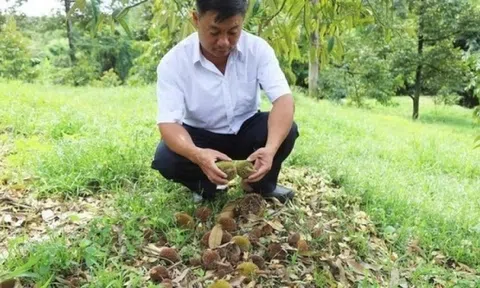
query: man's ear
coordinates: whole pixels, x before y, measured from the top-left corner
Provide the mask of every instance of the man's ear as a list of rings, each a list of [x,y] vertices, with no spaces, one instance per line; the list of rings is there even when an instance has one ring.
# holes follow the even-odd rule
[[[197,11],[193,11],[192,14],[192,19],[194,24],[197,29],[199,25],[199,18],[200,18],[198,13]]]

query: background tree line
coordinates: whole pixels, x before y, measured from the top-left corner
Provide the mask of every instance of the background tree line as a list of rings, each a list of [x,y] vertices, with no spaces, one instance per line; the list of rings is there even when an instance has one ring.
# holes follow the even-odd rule
[[[245,30],[265,38],[272,45],[291,84],[301,87],[312,97],[338,101],[342,99],[359,106],[365,105],[365,99],[373,98],[385,105],[390,104],[392,96],[404,95],[412,98],[412,117],[417,118],[420,112],[420,95],[434,96],[438,103],[457,104],[472,108],[479,104],[480,84],[480,4],[473,0],[302,0],[255,0],[250,2]],[[147,85],[156,81],[156,67],[160,59],[170,48],[195,30],[190,19],[194,1],[156,0],[119,0],[115,1],[95,0],[58,0],[65,8],[53,17],[28,17],[14,13],[0,14],[0,77],[75,86],[91,85],[96,86]]]

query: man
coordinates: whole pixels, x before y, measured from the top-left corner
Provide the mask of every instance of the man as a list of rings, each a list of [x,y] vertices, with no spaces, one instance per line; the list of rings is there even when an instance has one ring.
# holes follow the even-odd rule
[[[228,183],[226,176],[214,163],[221,160],[248,160],[254,162],[255,173],[241,183],[245,192],[256,192],[266,197],[275,197],[283,203],[294,196],[293,191],[276,184],[282,163],[289,155],[299,134],[294,119],[294,103],[291,91],[273,50],[266,41],[243,30],[243,23],[248,4],[246,0],[196,0],[197,8],[192,17],[198,31],[183,40],[168,52],[161,60],[157,68],[158,78],[157,87],[158,109],[157,122],[162,138],[156,150],[152,168],[158,170],[165,178],[184,185],[194,192],[195,201],[214,199],[217,192]],[[260,85],[273,105],[270,112],[259,112]]]

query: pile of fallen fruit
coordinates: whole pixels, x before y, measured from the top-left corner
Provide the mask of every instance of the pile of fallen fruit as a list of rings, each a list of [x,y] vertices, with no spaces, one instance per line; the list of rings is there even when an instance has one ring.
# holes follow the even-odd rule
[[[153,267],[149,268],[149,280],[161,284],[165,287],[208,287],[212,288],[235,287],[317,287],[321,285],[328,287],[348,287],[356,283],[387,284],[396,255],[389,252],[383,240],[377,238],[374,227],[367,215],[358,208],[358,199],[346,196],[341,190],[326,182],[324,178],[306,171],[291,170],[281,175],[280,181],[295,188],[297,195],[294,200],[284,205],[275,200],[267,201],[257,194],[247,194],[226,204],[217,215],[213,215],[212,210],[206,206],[199,207],[190,215],[184,212],[175,214],[177,226],[182,229],[193,229],[195,234],[190,250],[196,251],[195,256],[184,258],[181,252],[185,248],[171,246],[165,241],[161,245],[149,244],[143,251],[160,259]],[[406,284],[405,275],[399,272],[397,284]],[[381,269],[384,265],[390,266],[389,270]]]

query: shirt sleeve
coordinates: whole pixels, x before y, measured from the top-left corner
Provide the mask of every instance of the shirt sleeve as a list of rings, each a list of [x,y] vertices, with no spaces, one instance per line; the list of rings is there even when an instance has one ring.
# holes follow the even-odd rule
[[[290,94],[292,93],[287,80],[284,73],[281,68],[278,60],[275,54],[274,49],[263,39],[261,40],[262,44],[257,51],[261,51],[259,58],[259,71],[258,75],[260,84],[265,92],[270,101],[273,102],[280,97],[286,94]]]
[[[177,65],[171,61],[175,60],[170,57],[168,58],[163,58],[157,68],[157,83],[156,87],[157,101],[157,115],[156,120],[157,124],[164,123],[177,123],[182,124],[184,113],[184,94],[179,84],[178,72],[176,74]]]

